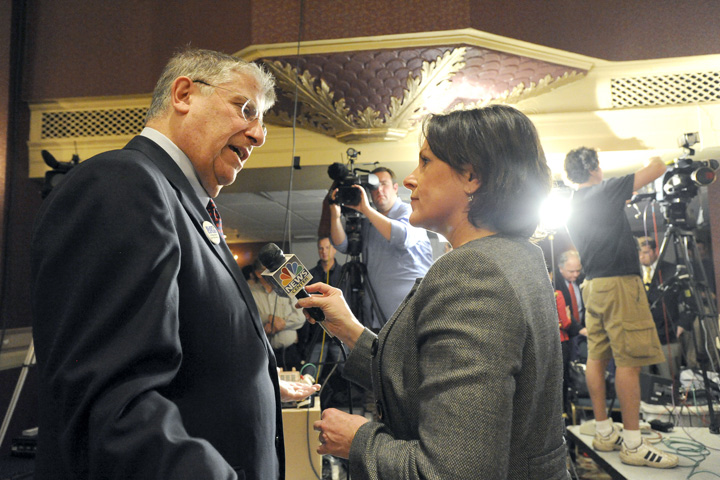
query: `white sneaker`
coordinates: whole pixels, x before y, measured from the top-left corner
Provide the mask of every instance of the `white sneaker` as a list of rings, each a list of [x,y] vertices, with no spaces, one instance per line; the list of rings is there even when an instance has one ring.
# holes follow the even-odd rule
[[[677,456],[659,449],[648,443],[646,439],[643,439],[641,444],[637,448],[630,450],[626,446],[623,442],[619,455],[622,462],[630,465],[645,466],[657,468],[672,468],[678,465],[679,460]]]
[[[613,422],[611,432],[608,436],[604,436],[596,432],[592,444],[593,448],[599,451],[608,452],[621,449],[622,441],[621,428]]]

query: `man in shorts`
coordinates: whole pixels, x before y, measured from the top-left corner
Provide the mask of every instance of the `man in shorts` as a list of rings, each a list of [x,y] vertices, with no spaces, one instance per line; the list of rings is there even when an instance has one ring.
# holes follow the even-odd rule
[[[592,447],[600,451],[619,450],[622,463],[660,468],[673,468],[679,463],[677,456],[658,449],[641,439],[639,427],[640,393],[639,375],[642,366],[664,362],[664,357],[649,307],[639,264],[637,246],[624,210],[634,191],[660,177],[665,171],[665,165],[659,157],[652,158],[647,165],[632,174],[604,181],[596,150],[582,147],[567,153],[564,166],[568,179],[578,186],[570,204],[572,212],[567,224],[568,232],[583,261],[586,279],[582,286],[588,341],[588,354],[586,378],[596,423],[596,432]],[[606,409],[605,372],[611,357],[616,361],[615,385],[624,425],[624,431],[609,418]]]

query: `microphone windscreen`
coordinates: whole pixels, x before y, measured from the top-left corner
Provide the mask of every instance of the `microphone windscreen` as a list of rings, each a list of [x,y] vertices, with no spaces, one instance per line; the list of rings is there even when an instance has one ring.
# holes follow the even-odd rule
[[[336,162],[332,164],[328,167],[328,176],[332,179],[337,181],[341,180],[349,174],[349,171],[347,167],[341,163]]]
[[[261,263],[271,272],[276,270],[284,263],[285,259],[283,252],[275,243],[267,243],[259,252],[258,257]]]

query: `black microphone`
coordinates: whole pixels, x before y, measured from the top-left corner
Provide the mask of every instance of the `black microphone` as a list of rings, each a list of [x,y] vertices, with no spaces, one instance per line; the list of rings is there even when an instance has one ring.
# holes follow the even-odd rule
[[[287,297],[292,295],[299,299],[311,296],[303,287],[311,281],[312,276],[309,272],[295,255],[285,255],[281,249],[274,243],[267,243],[259,252],[258,256],[261,263],[267,270],[261,274],[271,283],[274,290],[279,294]],[[325,320],[324,312],[318,306],[305,309],[314,320],[321,322]]]

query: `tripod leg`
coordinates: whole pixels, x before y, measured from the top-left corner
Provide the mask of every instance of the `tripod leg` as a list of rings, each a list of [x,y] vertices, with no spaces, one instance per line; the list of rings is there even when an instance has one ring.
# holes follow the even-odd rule
[[[364,265],[363,266],[364,284],[369,295],[372,308],[376,315],[382,328],[383,327],[389,318],[385,315],[380,306],[376,296],[375,291],[371,283],[366,269]]]
[[[713,405],[713,391],[707,375],[708,367],[716,373],[720,364],[720,357],[717,346],[718,338],[718,331],[717,327],[718,315],[715,302],[708,286],[707,277],[704,271],[695,239],[694,233],[690,231],[683,231],[674,240],[676,255],[679,262],[684,262],[688,272],[687,288],[684,296],[692,298],[699,321],[700,331],[695,335],[698,361],[700,366],[705,387],[710,424],[709,428],[711,433],[720,434],[720,423],[715,416]],[[690,251],[697,264],[696,269],[691,258]]]

